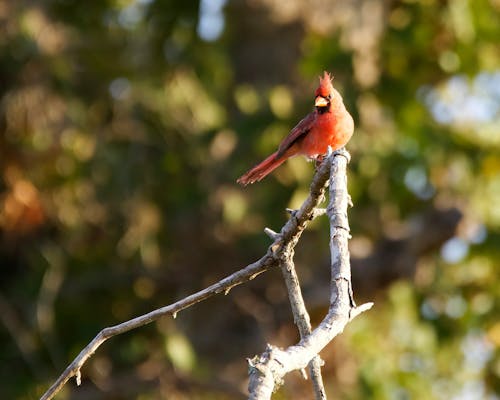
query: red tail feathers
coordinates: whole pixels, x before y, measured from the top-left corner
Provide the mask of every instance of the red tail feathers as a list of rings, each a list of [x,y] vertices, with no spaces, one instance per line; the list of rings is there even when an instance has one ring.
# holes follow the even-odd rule
[[[277,152],[272,154],[259,164],[254,167],[238,179],[237,182],[245,186],[261,180],[284,162],[288,157],[284,157],[276,158]]]

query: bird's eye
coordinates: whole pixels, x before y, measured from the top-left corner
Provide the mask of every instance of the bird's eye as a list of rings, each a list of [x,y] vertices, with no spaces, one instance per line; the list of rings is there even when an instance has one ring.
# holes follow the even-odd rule
[[[332,99],[332,95],[330,94],[325,98],[329,101]]]

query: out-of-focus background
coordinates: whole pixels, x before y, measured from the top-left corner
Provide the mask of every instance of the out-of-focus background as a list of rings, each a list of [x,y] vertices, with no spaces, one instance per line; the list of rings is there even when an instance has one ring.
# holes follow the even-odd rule
[[[306,196],[314,166],[300,158],[290,160],[263,182],[243,189],[234,182],[238,176],[273,150],[299,119],[312,109],[313,91],[323,70],[329,70],[357,124],[350,149],[349,185],[354,205],[350,212],[352,265],[356,300],[375,300],[375,307],[351,323],[343,334],[323,351],[325,380],[330,399],[500,399],[499,259],[500,255],[500,6],[499,0],[325,1],[227,0],[175,1],[171,0],[55,1],[0,0],[0,393],[4,399],[36,399],[99,330],[181,298],[212,283],[262,256],[270,242],[262,228],[279,229],[286,220],[285,207],[297,207]],[[246,358],[262,352],[267,342],[286,347],[298,340],[279,270],[274,271],[177,315],[111,340],[84,366],[82,387],[69,383],[58,399],[244,399],[247,379]],[[328,226],[325,218],[310,225],[297,248],[297,265],[314,325],[323,318],[328,303]],[[289,376],[275,399],[311,399],[311,386],[296,373]]]

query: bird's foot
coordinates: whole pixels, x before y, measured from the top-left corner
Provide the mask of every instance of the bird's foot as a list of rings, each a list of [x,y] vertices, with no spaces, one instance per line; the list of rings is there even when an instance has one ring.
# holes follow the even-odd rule
[[[347,161],[347,163],[349,163],[351,159],[350,153],[344,148],[346,147],[341,147],[341,148],[336,150],[334,153],[334,155],[340,155],[345,157]]]
[[[315,171],[317,171],[322,163],[325,157],[320,155],[314,159],[315,167]]]

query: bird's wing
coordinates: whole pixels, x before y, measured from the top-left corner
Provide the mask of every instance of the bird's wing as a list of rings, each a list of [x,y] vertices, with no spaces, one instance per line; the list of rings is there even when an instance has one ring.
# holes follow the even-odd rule
[[[315,120],[315,113],[311,112],[305,117],[295,126],[284,140],[280,144],[278,150],[276,154],[276,158],[279,158],[284,155],[287,150],[311,130]]]

